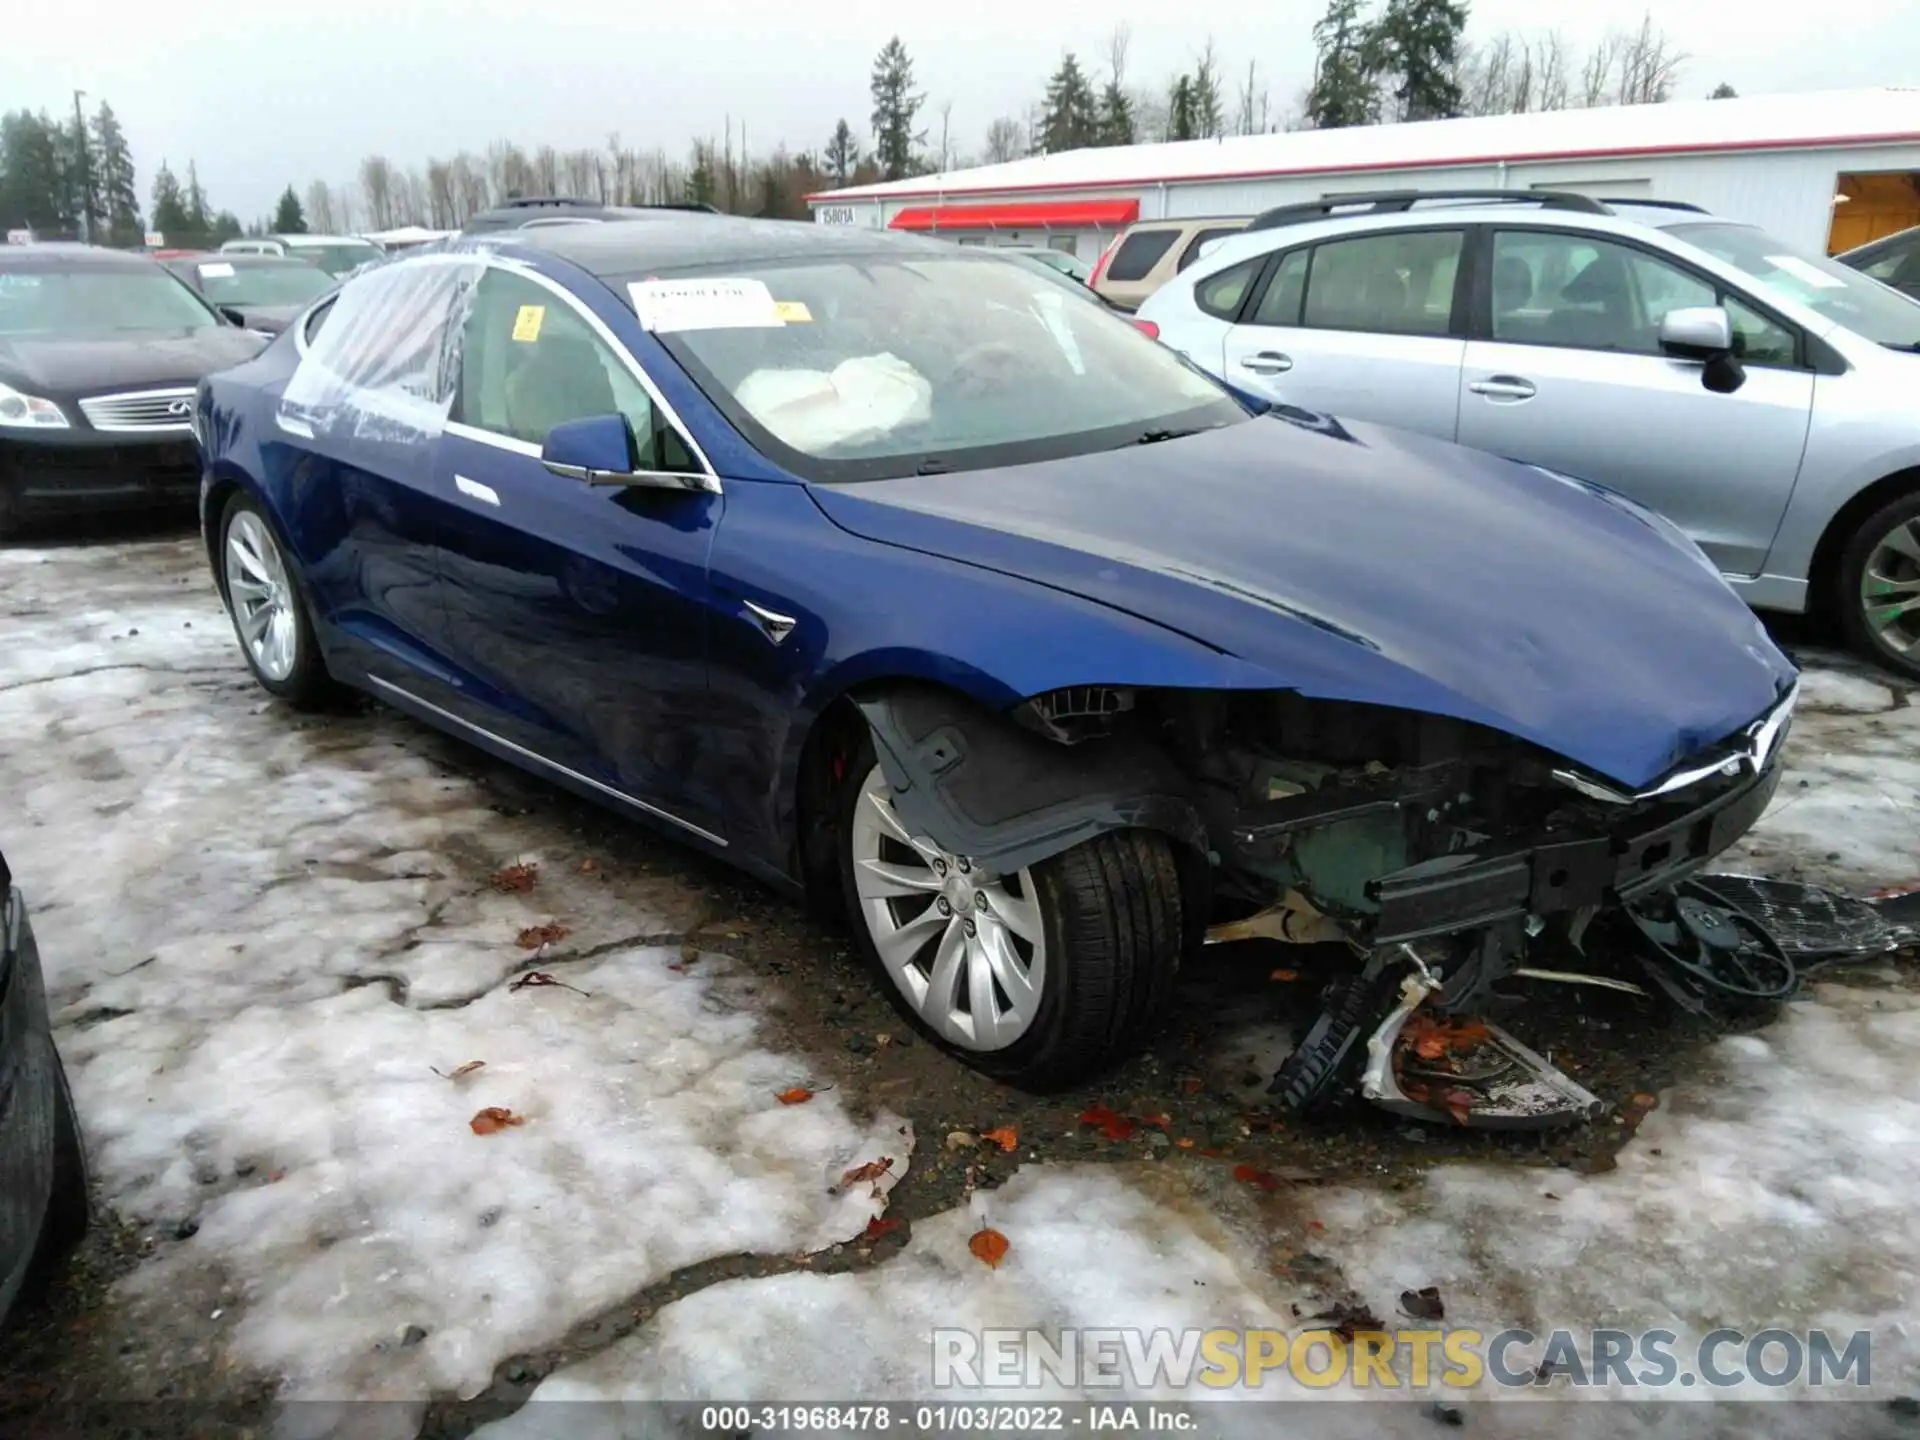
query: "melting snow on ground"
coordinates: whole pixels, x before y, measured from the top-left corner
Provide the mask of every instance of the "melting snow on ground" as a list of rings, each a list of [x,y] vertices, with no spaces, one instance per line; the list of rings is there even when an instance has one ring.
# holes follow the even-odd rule
[[[904,1168],[912,1139],[891,1116],[856,1123],[831,1094],[788,1110],[773,1095],[808,1078],[807,1057],[773,1049],[751,980],[715,956],[679,966],[681,916],[639,908],[542,846],[554,832],[494,813],[474,787],[424,756],[418,727],[380,714],[298,723],[251,687],[191,543],[105,552],[8,553],[8,643],[0,648],[0,789],[11,801],[4,843],[34,907],[97,1172],[115,1206],[199,1229],[132,1279],[135,1294],[163,1294],[190,1266],[216,1264],[240,1299],[225,1320],[234,1357],[285,1379],[286,1394],[340,1398],[474,1393],[503,1356],[538,1346],[680,1266],[726,1252],[790,1253],[852,1236],[884,1201],[834,1185],[850,1165],[886,1154]],[[1028,1166],[1000,1189],[917,1225],[905,1250],[867,1272],[728,1280],[670,1304],[621,1342],[547,1379],[495,1437],[641,1435],[648,1422],[617,1403],[651,1398],[778,1399],[932,1396],[933,1330],[1297,1328],[1325,1301],[1274,1269],[1279,1252],[1310,1249],[1383,1318],[1404,1290],[1438,1286],[1452,1326],[1673,1329],[1686,1344],[1719,1325],[1872,1331],[1876,1397],[1914,1389],[1920,1224],[1920,997],[1885,964],[1837,972],[1760,1033],[1723,1040],[1642,1126],[1613,1172],[1594,1176],[1480,1164],[1444,1165],[1407,1190],[1304,1190],[1262,1199],[1189,1166]],[[1914,879],[1920,858],[1920,707],[1883,680],[1847,665],[1809,671],[1779,798],[1727,866],[1861,890]],[[1617,1406],[1556,1408],[1554,1430],[1613,1435],[1734,1424],[1695,1405],[1642,1422]],[[1340,1405],[1315,1418],[1314,1434],[1432,1434],[1423,1406]],[[1835,1406],[1741,1418],[1728,1433],[1859,1433]],[[510,988],[531,963],[517,932],[559,918],[574,932],[538,961],[568,986]],[[947,1398],[1172,1395],[1174,1391],[1057,1386],[949,1392]],[[1515,1402],[1473,1415],[1480,1434],[1537,1434],[1539,1411]],[[1272,1418],[1226,1406],[1206,1417],[1211,1434],[1272,1434]],[[542,864],[533,891],[501,894],[485,877],[517,860]],[[990,1270],[967,1247],[983,1223],[1009,1238],[1007,1258]],[[1310,1392],[1280,1372],[1261,1395],[1365,1398],[1349,1387]],[[467,1122],[488,1106],[526,1122],[482,1137]]]
[[[162,1298],[196,1268],[218,1266],[239,1302],[219,1316],[231,1357],[284,1380],[288,1396],[415,1399],[480,1391],[505,1356],[558,1339],[570,1326],[689,1263],[736,1252],[794,1253],[854,1237],[884,1204],[870,1186],[841,1187],[845,1170],[885,1155],[905,1170],[913,1138],[893,1116],[856,1123],[831,1093],[789,1109],[775,1095],[809,1078],[807,1058],[765,1048],[751,983],[714,954],[684,964],[671,917],[636,910],[568,858],[527,849],[545,833],[487,810],[476,787],[406,749],[422,732],[390,715],[300,723],[254,690],[191,544],[9,557],[7,644],[0,647],[0,793],[8,797],[4,847],[31,905],[96,1174],[108,1202],[191,1235],[134,1276],[135,1293]],[[519,932],[559,918],[573,930],[536,962],[566,984],[513,989],[507,981],[537,966]],[[547,861],[531,891],[503,893],[488,882],[500,866]],[[469,1122],[490,1107],[523,1121],[482,1136]]]

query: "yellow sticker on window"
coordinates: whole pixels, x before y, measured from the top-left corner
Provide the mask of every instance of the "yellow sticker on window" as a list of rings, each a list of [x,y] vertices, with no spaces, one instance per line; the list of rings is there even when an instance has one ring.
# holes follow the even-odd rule
[[[517,342],[530,343],[537,340],[544,320],[545,307],[541,305],[524,305],[519,308],[512,332],[512,339]]]
[[[775,309],[780,319],[787,323],[811,323],[813,318],[806,304],[802,302],[784,301],[775,301]]]

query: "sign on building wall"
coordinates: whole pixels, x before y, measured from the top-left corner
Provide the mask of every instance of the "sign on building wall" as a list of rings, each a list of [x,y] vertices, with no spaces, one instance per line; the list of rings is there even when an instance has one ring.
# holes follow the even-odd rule
[[[840,226],[855,226],[862,223],[861,207],[853,205],[822,205],[815,210],[815,219],[817,224]]]

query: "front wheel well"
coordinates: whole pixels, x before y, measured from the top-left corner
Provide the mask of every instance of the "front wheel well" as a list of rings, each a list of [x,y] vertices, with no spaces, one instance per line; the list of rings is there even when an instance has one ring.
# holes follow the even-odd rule
[[[1920,489],[1920,466],[1891,473],[1865,487],[1846,502],[1830,521],[1818,543],[1809,572],[1808,610],[1838,618],[1834,606],[1840,561],[1855,531],[1866,518],[1903,494]]]
[[[835,798],[864,742],[870,741],[870,728],[851,691],[838,697],[818,714],[803,742],[795,782],[796,868],[811,908],[824,919],[844,919],[837,846]],[[1209,857],[1174,833],[1164,832],[1172,844],[1180,879],[1188,949],[1198,946],[1211,906],[1211,873]],[[886,690],[889,681],[868,681],[857,688],[860,696]],[[922,686],[927,682],[904,679],[898,683]]]

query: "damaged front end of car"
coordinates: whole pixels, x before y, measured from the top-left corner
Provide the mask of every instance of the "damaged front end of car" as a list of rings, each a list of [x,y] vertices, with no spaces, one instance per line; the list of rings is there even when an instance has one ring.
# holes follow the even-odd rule
[[[1515,977],[1577,981],[1639,991],[1630,981],[1528,967],[1535,944],[1579,942],[1601,913],[1656,903],[1735,841],[1761,816],[1776,788],[1796,691],[1645,787],[1626,789],[1532,743],[1462,719],[1280,691],[1225,692],[1084,686],[1031,698],[1004,715],[932,686],[897,686],[859,700],[903,820],[949,849],[1002,873],[1035,863],[1106,830],[1139,826],[1164,832],[1191,856],[1209,943],[1255,938],[1344,947],[1345,960],[1271,1088],[1286,1106],[1304,1110],[1351,1091],[1404,1116],[1491,1127],[1541,1127],[1592,1117],[1602,1102],[1485,1018],[1496,985]],[[1710,921],[1668,916],[1691,940],[1710,933]]]

